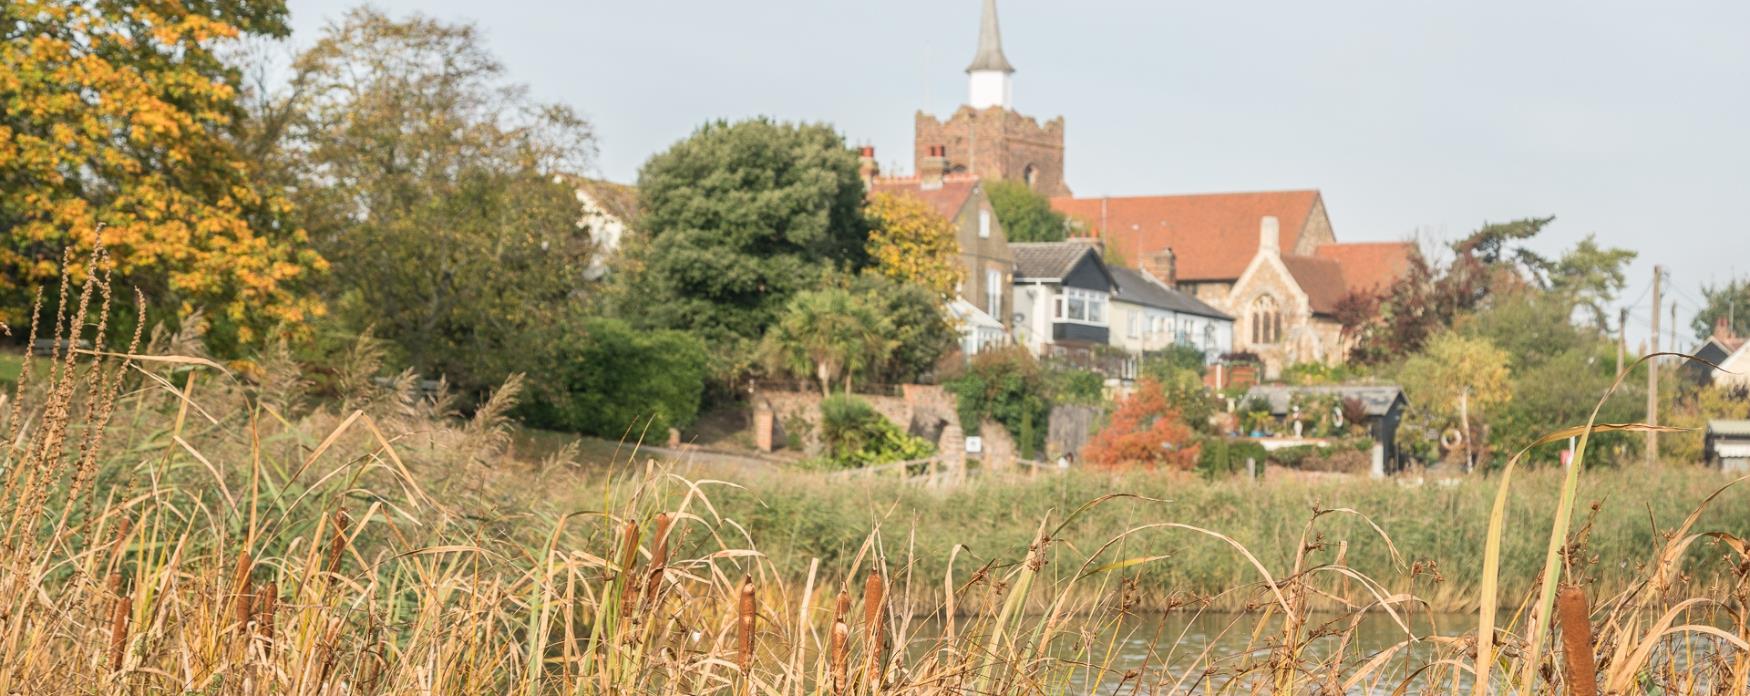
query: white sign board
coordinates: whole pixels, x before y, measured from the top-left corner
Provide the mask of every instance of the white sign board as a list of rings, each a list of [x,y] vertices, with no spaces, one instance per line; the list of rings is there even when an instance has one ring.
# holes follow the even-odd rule
[[[965,447],[965,452],[976,454],[982,452],[982,438],[979,436],[969,436],[964,439]]]

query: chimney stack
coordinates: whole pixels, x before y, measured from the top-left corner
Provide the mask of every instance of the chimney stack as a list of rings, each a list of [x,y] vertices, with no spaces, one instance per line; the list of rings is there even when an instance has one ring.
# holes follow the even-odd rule
[[[875,179],[879,173],[879,168],[875,158],[875,148],[871,145],[863,145],[859,151],[859,173],[866,187],[872,188]]]
[[[1727,317],[1722,316],[1716,318],[1713,334],[1713,338],[1725,341],[1729,341],[1736,338],[1732,327]]]
[[[947,160],[945,154],[945,145],[932,145],[927,148],[927,155],[919,162],[919,175],[924,189],[941,188],[947,169]]]
[[[1171,248],[1167,247],[1144,260],[1142,270],[1156,280],[1169,287],[1176,287],[1176,256]]]
[[[1259,245],[1260,251],[1274,255],[1280,255],[1280,236],[1278,219],[1273,216],[1265,216],[1261,219]]]

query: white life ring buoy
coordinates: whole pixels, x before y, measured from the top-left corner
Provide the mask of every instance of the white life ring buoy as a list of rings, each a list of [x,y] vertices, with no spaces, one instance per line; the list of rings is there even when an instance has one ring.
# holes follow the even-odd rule
[[[1464,443],[1464,435],[1456,428],[1449,428],[1440,435],[1440,443],[1443,448],[1449,450],[1453,449]]]

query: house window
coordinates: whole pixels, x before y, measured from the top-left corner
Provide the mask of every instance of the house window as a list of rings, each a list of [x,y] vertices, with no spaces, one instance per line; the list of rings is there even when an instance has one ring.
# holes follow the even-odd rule
[[[1066,288],[1060,292],[1055,301],[1055,320],[1100,325],[1106,324],[1106,310],[1107,294],[1098,292],[1074,288]]]
[[[979,211],[979,227],[978,236],[981,238],[989,238],[991,234],[991,214],[990,210],[981,208]]]
[[[1004,292],[1003,275],[1000,270],[988,269],[985,280],[986,309],[992,317],[1002,320],[1002,300]]]
[[[1132,338],[1139,338],[1143,333],[1142,328],[1147,318],[1143,314],[1133,311],[1129,316],[1128,324],[1129,336]]]
[[[1282,338],[1282,327],[1280,311],[1277,303],[1273,296],[1267,294],[1258,296],[1252,303],[1250,309],[1251,335],[1253,344],[1265,345],[1277,343]]]

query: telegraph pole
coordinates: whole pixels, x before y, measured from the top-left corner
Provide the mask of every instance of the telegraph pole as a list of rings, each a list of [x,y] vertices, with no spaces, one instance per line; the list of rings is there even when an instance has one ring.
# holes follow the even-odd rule
[[[1680,353],[1677,338],[1677,303],[1675,299],[1671,305],[1670,318],[1670,337],[1669,350]]]
[[[1628,307],[1622,307],[1619,311],[1619,324],[1616,366],[1616,374],[1621,376],[1625,360],[1626,344],[1626,327],[1628,319]]]
[[[1659,352],[1659,317],[1661,306],[1661,285],[1662,267],[1655,265],[1651,291],[1652,295],[1651,327],[1648,356]],[[1647,361],[1648,372],[1647,425],[1658,426],[1658,383],[1659,379],[1658,358],[1650,356]],[[1645,463],[1650,466],[1656,465],[1658,453],[1658,435],[1656,431],[1648,431],[1646,441]]]

